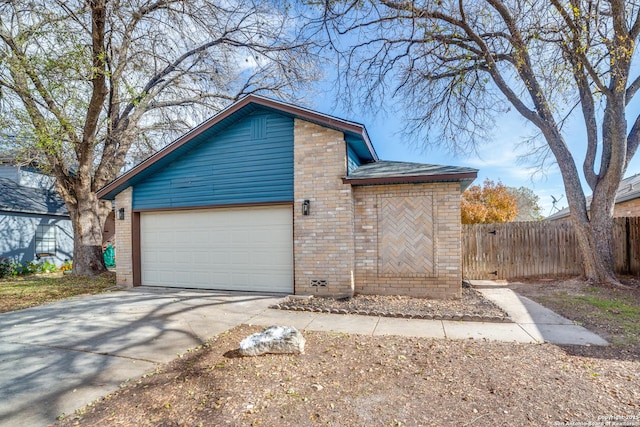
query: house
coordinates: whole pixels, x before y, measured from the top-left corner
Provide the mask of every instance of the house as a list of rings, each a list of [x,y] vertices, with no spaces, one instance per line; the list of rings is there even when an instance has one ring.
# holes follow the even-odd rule
[[[3,158],[0,162],[0,258],[7,258],[23,264],[33,261],[48,261],[60,266],[73,257],[73,234],[71,221],[64,203],[53,188],[53,179],[32,167],[17,166],[11,159]]]
[[[476,169],[379,160],[363,125],[263,97],[247,96],[181,137],[98,191],[99,198],[115,200],[117,281],[120,285],[175,287],[323,295],[386,294],[441,298],[461,296],[461,251],[460,194],[477,177]]]
[[[635,217],[640,216],[640,174],[636,174],[621,181],[616,194],[613,217]],[[545,218],[548,220],[555,220],[568,219],[570,215],[570,208],[565,208]],[[590,206],[591,200],[591,196],[587,196],[587,206]]]

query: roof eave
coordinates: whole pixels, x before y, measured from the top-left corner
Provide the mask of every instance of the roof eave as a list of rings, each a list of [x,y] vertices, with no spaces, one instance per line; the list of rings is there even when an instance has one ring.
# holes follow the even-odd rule
[[[353,186],[379,185],[386,184],[424,183],[441,182],[462,182],[469,181],[469,183],[477,178],[477,172],[471,172],[467,173],[430,175],[402,175],[378,177],[372,177],[356,178],[348,176],[342,178],[343,184],[349,184]]]
[[[32,210],[18,209],[14,209],[6,207],[2,207],[4,208],[0,208],[0,213],[13,214],[18,214],[36,216],[56,217],[61,218],[65,218],[69,219],[70,217],[69,213],[50,212],[36,211]]]

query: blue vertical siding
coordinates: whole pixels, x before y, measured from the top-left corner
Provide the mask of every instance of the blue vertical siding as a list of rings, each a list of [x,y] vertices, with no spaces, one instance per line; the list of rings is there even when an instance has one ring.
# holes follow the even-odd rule
[[[257,111],[225,129],[216,133],[212,130],[204,132],[189,143],[192,148],[164,168],[135,185],[133,191],[133,209],[148,209],[174,207],[191,207],[216,205],[292,201],[294,192],[293,187],[294,165],[293,155],[294,123],[292,118],[275,113]]]
[[[358,167],[362,164],[359,158],[355,152],[351,147],[349,144],[347,147],[347,161],[348,175]]]

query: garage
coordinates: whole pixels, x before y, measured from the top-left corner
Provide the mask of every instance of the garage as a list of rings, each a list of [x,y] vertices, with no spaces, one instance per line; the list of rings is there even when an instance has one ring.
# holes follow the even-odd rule
[[[292,206],[280,206],[222,209],[208,209],[150,212],[142,212],[140,216],[140,261],[142,285],[151,286],[246,291],[293,293],[293,243]]]
[[[433,298],[461,298],[460,194],[477,176],[477,169],[453,166],[379,160],[363,125],[256,95],[248,95],[185,134],[96,192],[99,198],[113,202],[116,219],[116,275],[119,286],[153,286],[345,297],[356,293],[398,295]]]

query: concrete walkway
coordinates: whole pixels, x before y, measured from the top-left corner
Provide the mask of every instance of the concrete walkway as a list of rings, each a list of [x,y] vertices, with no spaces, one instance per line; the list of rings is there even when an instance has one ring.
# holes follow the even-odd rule
[[[529,335],[534,342],[547,342],[560,345],[590,345],[601,346],[608,345],[607,341],[592,332],[568,319],[527,298],[517,294],[503,284],[492,281],[483,281],[477,280],[472,282],[472,286],[507,312],[518,326]]]
[[[475,281],[471,284],[487,298],[494,302],[510,315],[515,323],[470,322],[439,320],[402,319],[397,318],[331,314],[307,312],[268,310],[252,318],[250,323],[260,325],[284,324],[294,326],[300,330],[331,331],[369,335],[397,335],[430,338],[453,339],[484,339],[509,342],[528,343],[539,343],[546,342],[562,345],[608,345],[606,341],[599,336],[527,298],[519,296],[503,285],[488,281]]]
[[[0,314],[0,426],[42,426],[53,422],[62,413],[68,414],[90,402],[117,389],[123,383],[151,371],[211,337],[242,323],[266,326],[274,324],[291,325],[303,330],[326,331],[373,335],[396,335],[456,339],[476,338],[514,342],[550,342],[558,344],[607,345],[605,340],[504,287],[489,286],[494,282],[478,283],[482,293],[502,306],[517,323],[484,323],[402,319],[273,310],[267,307],[281,300],[282,296],[143,288],[73,299],[11,313]]]

